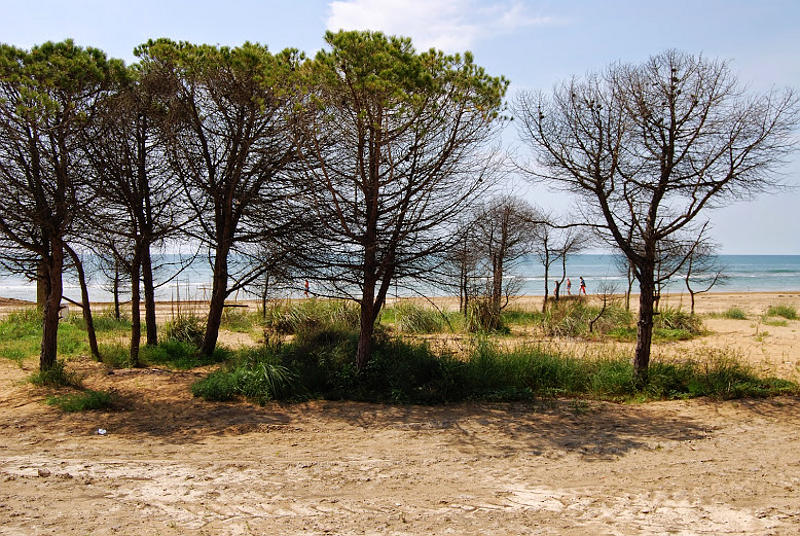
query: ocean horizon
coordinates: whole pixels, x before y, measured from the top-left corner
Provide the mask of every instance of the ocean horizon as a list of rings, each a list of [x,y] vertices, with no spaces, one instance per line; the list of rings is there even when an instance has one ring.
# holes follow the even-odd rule
[[[800,292],[800,255],[719,255],[717,259],[721,267],[724,278],[713,287],[710,292]],[[601,288],[610,287],[620,294],[627,289],[627,277],[616,256],[608,254],[581,254],[568,257],[566,276],[572,280],[572,293],[578,293],[579,277],[584,277],[589,294],[597,293]],[[211,283],[211,269],[206,259],[196,259],[191,265],[172,281],[157,289],[157,301],[180,300],[204,300],[209,298]],[[521,285],[519,294],[540,296],[544,294],[544,269],[535,256],[527,256],[505,275],[519,278]],[[36,285],[22,277],[0,270],[0,297],[34,301],[36,296]],[[96,269],[89,274],[91,301],[107,302],[114,299],[107,282]],[[80,290],[77,281],[72,277],[64,277],[64,295],[79,302]],[[673,293],[687,293],[682,276],[678,275],[664,287],[663,291]],[[553,292],[555,281],[561,278],[561,263],[555,263],[551,266],[549,292]],[[178,254],[162,254],[154,257],[160,262],[169,261]],[[231,298],[252,299],[257,296],[243,291]],[[431,289],[428,294],[437,296],[446,294],[441,289]],[[303,291],[285,291],[284,296],[301,296]],[[415,296],[419,292],[403,292],[401,287],[400,296]],[[294,288],[301,289],[304,281],[298,281]],[[634,281],[633,292],[638,292],[638,287]],[[169,277],[165,271],[164,278]]]

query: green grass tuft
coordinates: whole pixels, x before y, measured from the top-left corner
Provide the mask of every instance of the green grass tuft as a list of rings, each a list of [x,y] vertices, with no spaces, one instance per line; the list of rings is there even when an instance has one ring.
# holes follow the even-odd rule
[[[51,368],[43,371],[38,371],[32,374],[28,379],[32,384],[43,387],[71,387],[80,388],[82,385],[82,380],[75,372],[67,371],[64,361],[58,360]]]
[[[205,329],[203,321],[199,316],[192,314],[181,313],[164,325],[164,336],[167,341],[192,345],[199,348],[202,345]]]
[[[775,316],[782,317],[788,320],[797,320],[798,316],[796,308],[792,306],[782,305],[776,306],[770,306],[767,311],[767,316]]]
[[[113,368],[126,368],[130,367],[130,350],[129,346],[118,342],[114,342],[108,343],[99,344],[99,349],[102,362],[107,365]]]
[[[46,403],[58,407],[65,412],[76,412],[94,410],[112,409],[114,406],[114,398],[111,393],[104,391],[88,390],[71,394],[48,397]]]
[[[721,317],[729,319],[740,320],[747,320],[747,315],[744,310],[738,307],[731,307],[720,314]]]
[[[398,331],[405,333],[439,333],[449,330],[448,320],[443,314],[436,310],[431,308],[418,306],[412,303],[405,302],[401,302],[394,307],[394,318]]]
[[[185,370],[227,361],[231,356],[231,351],[219,345],[211,356],[202,355],[196,346],[190,343],[173,340],[164,340],[156,346],[144,346],[140,348],[139,359],[143,365],[163,365],[171,368]]]
[[[221,321],[221,327],[227,330],[240,333],[248,333],[261,323],[259,312],[249,312],[243,308],[231,308],[229,307],[224,309]]]
[[[664,307],[660,309],[654,317],[654,328],[659,328],[667,330],[676,330],[685,332],[692,335],[697,335],[702,334],[704,330],[701,318],[697,315],[686,312],[679,308]]]

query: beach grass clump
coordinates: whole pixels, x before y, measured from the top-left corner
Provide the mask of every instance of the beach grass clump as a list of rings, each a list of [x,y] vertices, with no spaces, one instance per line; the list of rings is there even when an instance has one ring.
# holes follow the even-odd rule
[[[190,313],[180,313],[171,320],[166,323],[164,327],[164,336],[167,341],[192,345],[196,347],[200,347],[203,341],[205,330],[203,319],[197,315]]]
[[[792,306],[786,305],[773,305],[768,308],[767,312],[767,316],[773,316],[782,317],[788,320],[798,320],[798,314],[796,308]]]
[[[574,358],[560,355],[538,346],[524,346],[511,349],[502,349],[484,340],[478,344],[465,363],[464,373],[466,384],[463,393],[464,398],[498,400],[510,400],[529,399],[535,396],[568,396],[583,393],[587,390],[589,379],[588,362]]]
[[[744,310],[738,307],[733,306],[729,308],[720,314],[721,317],[729,319],[738,320],[747,320],[747,315]]]
[[[233,363],[226,368],[215,371],[191,385],[191,391],[194,396],[210,401],[228,401],[241,397],[262,405],[271,400],[286,398],[296,391],[295,375],[284,366],[276,362],[275,354],[270,351],[260,351],[256,349],[243,349],[232,358]]]
[[[78,412],[95,410],[114,409],[114,397],[110,392],[94,390],[85,390],[80,392],[48,397],[46,403],[57,407],[65,412]]]
[[[428,307],[424,307],[408,302],[401,302],[394,307],[393,315],[395,325],[399,332],[406,333],[420,334],[427,333],[438,333],[446,331],[451,327],[449,320],[442,312]]]
[[[249,312],[244,308],[238,308],[226,307],[223,312],[221,319],[221,327],[232,332],[244,333],[248,333],[254,329],[260,322],[260,316],[258,312]]]
[[[76,372],[67,370],[64,360],[57,360],[50,369],[37,371],[28,377],[28,381],[33,384],[40,387],[53,387],[57,388],[64,387],[82,388],[82,379]]]
[[[323,329],[355,329],[360,323],[360,311],[357,304],[342,300],[331,300],[311,299],[297,302],[279,303],[267,309],[265,323],[267,329],[280,334],[294,334],[300,331],[305,331]]]
[[[612,331],[630,327],[633,320],[632,314],[618,303],[609,303],[604,310],[599,306],[591,304],[585,299],[575,299],[571,300],[561,300],[551,305],[541,317],[541,327],[544,333],[549,336],[589,336],[589,324],[594,320],[592,332],[603,335]]]
[[[681,330],[694,335],[702,334],[704,331],[702,320],[700,316],[684,311],[680,308],[667,307],[663,307],[658,310],[654,317],[654,328],[659,328],[671,330]]]

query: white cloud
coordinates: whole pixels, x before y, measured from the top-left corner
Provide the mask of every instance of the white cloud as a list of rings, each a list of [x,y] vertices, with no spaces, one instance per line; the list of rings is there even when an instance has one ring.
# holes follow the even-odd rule
[[[331,2],[327,26],[328,30],[379,30],[388,34],[410,36],[418,50],[434,47],[450,52],[462,51],[471,47],[480,40],[511,33],[522,28],[553,23],[553,18],[530,15],[520,1],[499,1],[490,2],[475,0],[337,0]]]

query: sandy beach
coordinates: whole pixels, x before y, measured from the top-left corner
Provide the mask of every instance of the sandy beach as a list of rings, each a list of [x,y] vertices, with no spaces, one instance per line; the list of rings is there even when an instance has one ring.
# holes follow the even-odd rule
[[[115,390],[124,402],[124,411],[65,414],[42,402],[48,393],[22,381],[37,367],[33,358],[19,365],[0,359],[0,535],[57,534],[61,535],[430,534],[553,534],[673,534],[786,535],[800,532],[800,435],[800,400],[794,397],[723,402],[700,399],[639,404],[550,399],[527,404],[464,404],[430,407],[315,401],[299,404],[210,403],[192,397],[187,387],[207,370],[177,372],[154,368],[109,372],[89,359],[72,362],[90,388]],[[800,306],[800,292],[791,293],[709,294],[698,297],[697,312],[706,315],[736,306],[747,312],[747,320],[703,317],[710,334],[690,341],[656,345],[653,354],[664,359],[696,357],[722,349],[768,373],[797,380],[800,369],[800,320],[769,326],[762,315],[770,305]],[[607,343],[549,340],[564,349]],[[688,308],[687,296],[669,296],[668,304]],[[536,307],[542,298],[521,298],[519,307]],[[170,304],[160,304],[160,311],[168,316]]]

